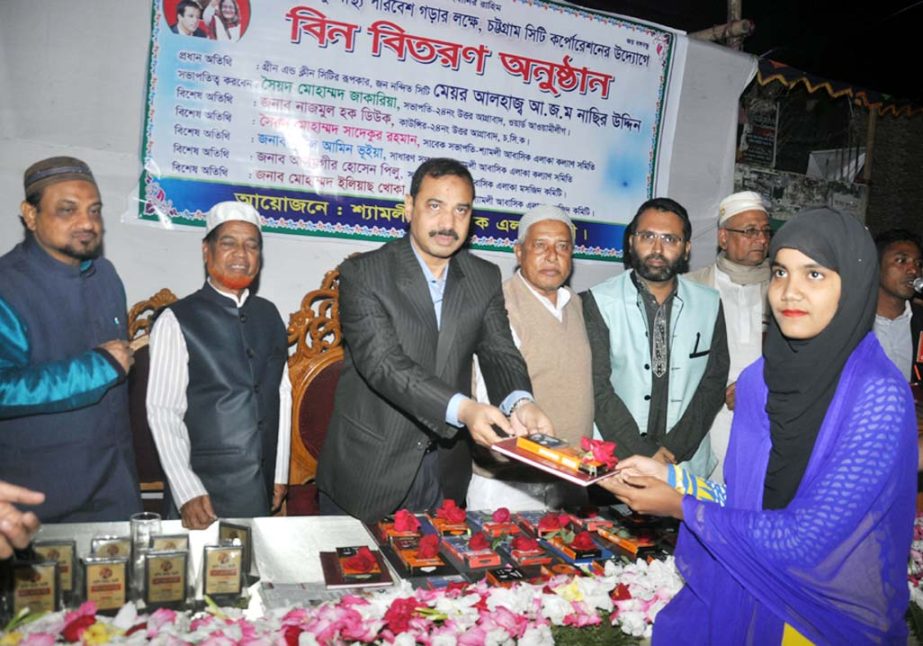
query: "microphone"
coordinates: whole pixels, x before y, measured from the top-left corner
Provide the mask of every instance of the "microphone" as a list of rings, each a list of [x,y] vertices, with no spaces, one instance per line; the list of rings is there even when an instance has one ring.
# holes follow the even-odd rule
[[[923,294],[923,277],[917,277],[913,282],[913,289],[919,294]]]

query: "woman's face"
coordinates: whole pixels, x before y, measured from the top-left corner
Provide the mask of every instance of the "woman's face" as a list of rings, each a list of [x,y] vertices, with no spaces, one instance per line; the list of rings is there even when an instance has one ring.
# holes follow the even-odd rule
[[[768,290],[768,298],[774,316],[784,336],[791,339],[812,339],[827,327],[837,311],[841,292],[841,279],[838,273],[821,265],[801,252],[790,248],[779,249],[772,263],[771,281]]]
[[[222,14],[225,19],[232,19],[236,17],[237,10],[233,0],[221,0],[220,6]]]

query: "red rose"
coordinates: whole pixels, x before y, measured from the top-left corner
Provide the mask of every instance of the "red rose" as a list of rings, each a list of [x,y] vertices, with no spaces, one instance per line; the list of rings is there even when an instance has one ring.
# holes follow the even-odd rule
[[[571,520],[569,515],[564,512],[548,512],[540,519],[539,526],[539,530],[544,531],[554,531],[566,528],[569,524]]]
[[[588,550],[597,548],[588,531],[582,531],[576,535],[570,545],[575,549],[582,550]]]
[[[451,523],[463,523],[466,519],[466,514],[465,510],[457,506],[454,500],[446,499],[436,513],[436,517],[447,521]]]
[[[405,509],[401,509],[396,512],[394,516],[394,529],[398,531],[417,531],[420,526],[420,522],[413,513]]]
[[[492,513],[492,521],[499,523],[504,523],[510,521],[510,513],[509,508],[501,507]]]
[[[625,600],[631,598],[631,594],[627,586],[623,583],[619,583],[610,595],[613,601]]]
[[[417,601],[413,598],[407,598],[403,599],[395,599],[385,614],[384,619],[389,629],[395,634],[406,632],[409,628],[409,623],[418,606]]]
[[[298,626],[291,625],[284,628],[283,635],[285,642],[287,646],[298,646],[299,642],[299,637],[303,630]]]
[[[539,545],[537,541],[524,535],[518,535],[513,539],[512,544],[513,549],[521,551],[534,551],[539,549]]]
[[[539,530],[544,531],[552,531],[561,529],[562,527],[560,520],[559,514],[548,512],[539,520]]]
[[[489,549],[489,543],[486,536],[483,532],[474,533],[469,540],[468,545],[469,549],[476,551]]]
[[[607,467],[611,469],[616,465],[618,461],[614,454],[616,446],[615,442],[609,442],[585,437],[581,437],[581,448],[588,453],[592,455],[592,459],[604,464]]]
[[[344,562],[345,567],[356,572],[370,572],[376,564],[376,559],[368,547],[362,546],[354,556],[347,558]]]
[[[62,631],[62,635],[67,642],[80,642],[83,634],[89,627],[96,623],[95,615],[83,615],[78,617],[66,625]]]
[[[429,534],[422,537],[419,543],[416,557],[420,559],[431,559],[437,555],[439,546],[439,537],[434,534]]]

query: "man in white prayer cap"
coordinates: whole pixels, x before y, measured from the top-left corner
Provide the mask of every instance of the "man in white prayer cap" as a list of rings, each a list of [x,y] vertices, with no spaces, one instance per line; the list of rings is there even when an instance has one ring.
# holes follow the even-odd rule
[[[725,406],[720,410],[713,423],[709,435],[713,451],[719,462],[711,477],[723,483],[723,466],[728,443],[734,405],[735,383],[741,371],[760,356],[763,336],[768,318],[766,303],[766,293],[770,277],[770,270],[767,255],[772,234],[767,207],[760,193],[745,191],[732,194],[720,202],[717,239],[720,250],[714,263],[687,275],[689,279],[717,289],[720,293],[725,315],[730,363]]]
[[[524,214],[520,220],[514,250],[519,270],[503,284],[504,299],[514,342],[525,359],[536,402],[552,421],[556,436],[579,448],[581,437],[592,437],[594,405],[590,347],[586,332],[580,299],[565,284],[571,274],[574,243],[574,225],[562,208],[550,205],[539,205]],[[498,460],[495,453],[482,447],[475,447],[472,477],[468,488],[467,503],[469,509],[491,509],[505,507],[513,511],[578,506],[587,502],[585,489],[516,462]],[[475,372],[475,389],[478,401],[488,402],[487,391],[479,371]]]
[[[182,518],[184,528],[205,529],[217,518],[266,516],[281,505],[287,490],[290,445],[291,389],[287,368],[287,331],[278,311],[271,302],[250,293],[249,287],[260,271],[262,246],[260,215],[251,205],[239,202],[221,202],[208,211],[202,251],[207,277],[204,287],[163,310],[151,332],[151,363],[146,405],[148,420],[169,484],[164,507],[167,518]]]

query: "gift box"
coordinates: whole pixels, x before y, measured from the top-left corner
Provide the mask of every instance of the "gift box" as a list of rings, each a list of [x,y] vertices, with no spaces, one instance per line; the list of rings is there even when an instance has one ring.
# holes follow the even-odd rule
[[[560,562],[552,562],[551,564],[543,565],[541,567],[541,575],[547,578],[560,575],[564,575],[572,577],[577,576],[584,576],[585,572],[572,564]]]
[[[440,507],[427,515],[427,519],[439,535],[444,536],[465,536],[470,535],[471,531],[467,521],[467,515],[464,509],[460,507],[451,499],[445,499]]]
[[[633,559],[641,558],[645,559],[657,557],[662,551],[659,547],[654,530],[647,528],[629,528],[617,522],[614,526],[597,530],[598,535],[613,545],[617,551]]]
[[[514,520],[528,532],[534,536],[541,538],[546,536],[551,533],[560,531],[568,528],[573,521],[571,515],[563,512],[551,511],[534,511],[530,510],[518,512],[514,515]]]
[[[518,566],[541,565],[551,563],[552,557],[534,540],[534,548],[526,549],[517,549],[514,538],[507,538],[497,548],[499,552],[507,557],[513,564]]]
[[[453,521],[446,518],[440,518],[433,514],[428,514],[426,518],[440,536],[467,536],[471,534],[471,529],[466,520],[459,522]]]
[[[601,528],[613,527],[614,521],[601,515],[596,507],[587,507],[574,510],[569,510],[568,514],[570,517],[573,525],[576,529],[594,532]]]
[[[516,437],[516,447],[523,450],[551,461],[569,470],[584,473],[594,478],[605,474],[612,469],[605,463],[593,457],[592,453],[587,453],[561,439],[539,433],[535,433],[527,436]]]
[[[500,555],[488,546],[484,549],[474,549],[469,546],[470,540],[468,537],[456,536],[443,537],[443,546],[451,555],[468,568],[473,569],[489,567],[498,567],[501,563],[501,559]]]
[[[407,569],[411,575],[424,575],[446,565],[441,555],[437,553],[430,557],[422,557],[419,555],[420,543],[421,538],[417,537],[397,536],[392,539],[392,545],[395,552],[402,563]]]
[[[493,519],[496,512],[482,511],[468,511],[469,520],[489,537],[494,538],[519,534],[521,531],[520,527],[514,522],[511,515],[507,520],[500,521]]]
[[[372,578],[382,573],[382,569],[377,557],[378,552],[373,552],[367,548],[361,552],[363,546],[336,547],[337,567],[345,580],[355,580]],[[364,554],[368,558],[361,558]]]
[[[592,547],[578,547],[571,543],[566,542],[562,536],[556,535],[548,539],[548,543],[557,550],[569,558],[576,561],[602,558],[602,550],[594,542]]]
[[[376,528],[382,541],[387,542],[399,537],[419,538],[421,535],[419,520],[413,515],[412,518],[417,521],[415,527],[410,519],[411,516],[405,516],[396,518],[395,516],[386,516],[376,524]]]
[[[527,577],[523,570],[517,567],[504,567],[488,570],[485,578],[490,586],[509,587],[513,585],[527,580]]]

